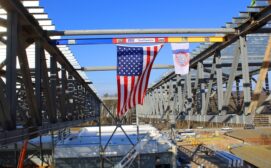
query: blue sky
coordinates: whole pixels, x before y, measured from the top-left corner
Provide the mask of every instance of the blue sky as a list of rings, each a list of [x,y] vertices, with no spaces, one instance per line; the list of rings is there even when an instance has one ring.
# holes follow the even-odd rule
[[[247,6],[250,4],[250,0],[135,0],[75,0],[41,0],[41,6],[43,6],[55,25],[57,30],[92,29],[122,29],[145,28],[219,28],[227,22],[231,21],[231,17],[238,16],[238,11],[245,11]],[[107,66],[116,65],[116,45],[87,45],[83,46],[70,46],[81,66]],[[116,88],[116,72],[87,72],[89,78],[93,83],[98,92],[101,96],[105,93],[113,94],[117,92]],[[166,44],[161,50],[156,59],[154,64],[173,64],[170,45]],[[152,70],[149,83],[156,81],[166,70]],[[190,50],[191,50],[199,44],[192,44]]]

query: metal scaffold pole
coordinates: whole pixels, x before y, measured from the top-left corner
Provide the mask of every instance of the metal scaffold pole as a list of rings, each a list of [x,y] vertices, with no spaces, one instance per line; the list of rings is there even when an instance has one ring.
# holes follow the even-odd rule
[[[103,151],[102,143],[102,139],[101,124],[101,114],[99,114],[99,141],[100,147],[99,145],[100,150],[99,148],[100,154],[100,167],[103,168],[104,166]]]
[[[40,147],[39,145],[40,151],[40,155],[41,163],[41,167],[43,167],[44,158],[43,154],[44,156],[43,149],[42,138],[42,134],[41,136],[40,134],[39,139]]]
[[[52,143],[51,141],[52,149],[52,157],[51,155],[52,159],[51,166],[53,168],[55,168],[54,154],[55,153],[54,148],[55,148],[54,139],[54,133],[55,132],[51,131],[51,139]]]
[[[139,119],[138,112],[136,109],[136,118],[137,132],[137,140],[138,144],[140,140],[139,134],[140,136],[139,131]],[[139,152],[137,158],[138,168],[140,168],[140,154]]]

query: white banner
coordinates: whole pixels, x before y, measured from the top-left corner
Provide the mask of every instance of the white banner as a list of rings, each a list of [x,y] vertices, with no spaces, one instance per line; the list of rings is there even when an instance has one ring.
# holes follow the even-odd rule
[[[173,58],[175,70],[175,73],[178,74],[184,75],[188,74],[189,70],[189,63],[190,59],[189,54],[189,43],[171,43],[172,50],[173,54]]]

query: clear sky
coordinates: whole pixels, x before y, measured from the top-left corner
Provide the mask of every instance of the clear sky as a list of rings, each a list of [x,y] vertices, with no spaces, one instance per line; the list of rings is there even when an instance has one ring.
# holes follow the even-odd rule
[[[250,4],[250,0],[132,0],[46,0],[41,0],[41,5],[49,15],[58,30],[91,29],[122,29],[145,28],[219,28],[225,25],[226,22],[230,22],[232,18],[238,16],[238,11],[246,11],[246,7]],[[116,65],[116,45],[86,45],[84,46],[71,46],[72,51],[81,66],[109,66]],[[116,81],[116,72],[87,72],[89,78],[93,83],[98,92],[101,96],[106,93],[113,94],[117,92]],[[173,64],[170,45],[166,44],[161,50],[156,59],[154,64]],[[166,70],[152,70],[149,85],[157,80]],[[192,44],[190,50],[191,50],[199,44]]]

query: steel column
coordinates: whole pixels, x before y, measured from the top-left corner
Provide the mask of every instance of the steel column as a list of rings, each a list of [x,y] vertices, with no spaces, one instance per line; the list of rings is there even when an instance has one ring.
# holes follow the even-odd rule
[[[203,115],[204,113],[205,106],[206,102],[205,99],[206,101],[205,96],[205,91],[204,76],[203,65],[202,63],[198,63],[197,70],[199,74],[199,82],[200,86],[201,102],[201,109],[200,114]]]
[[[36,40],[35,45],[35,96],[37,103],[37,110],[40,115],[40,116],[42,120],[42,95],[41,84],[42,80],[41,65],[41,55],[43,51],[41,46],[42,44],[40,40]]]
[[[61,95],[60,99],[61,103],[61,107],[60,112],[61,110],[61,115],[62,121],[65,121],[66,120],[67,104],[66,99],[67,95],[66,97],[67,82],[67,78],[65,69],[62,65],[61,76]]]
[[[245,37],[240,36],[239,38],[240,40],[240,49],[241,53],[242,71],[242,79],[243,85],[244,103],[244,113],[246,114],[248,113],[248,109],[251,99],[250,87],[249,72],[248,61],[247,44]]]
[[[55,168],[55,160],[54,159],[55,151],[54,147],[55,149],[55,144],[54,140],[55,142],[54,137],[54,133],[55,132],[51,131],[51,138],[52,152],[52,161],[51,165],[52,163],[51,167],[54,168]]]
[[[178,92],[177,94],[178,96],[178,106],[179,106],[178,110],[179,114],[178,115],[182,112],[184,103],[183,95],[182,90],[181,80],[181,76],[179,75],[177,75],[177,79],[176,83],[178,90],[177,88]]]
[[[192,109],[192,98],[191,83],[191,75],[190,73],[185,76],[186,80],[186,86],[187,96],[187,100],[188,104],[187,109],[188,114],[191,115]]]
[[[209,106],[209,102],[211,94],[213,84],[215,71],[216,67],[216,61],[215,63],[216,59],[215,61],[217,55],[214,55],[212,68],[211,69],[210,78],[208,86],[208,90],[206,96],[206,100],[205,105],[203,111],[203,115],[207,115],[208,108]]]
[[[269,80],[269,72],[267,72],[265,80],[265,85],[266,93],[269,94],[270,94]]]
[[[222,74],[221,59],[221,55],[220,51],[217,51],[216,53],[217,57],[215,58],[216,60],[216,75],[217,89],[218,109],[218,113],[221,113],[222,112],[223,102],[223,85]]]
[[[18,36],[18,18],[17,13],[9,11],[7,11],[7,45],[6,72],[6,91],[8,103],[9,114],[11,117],[11,121],[7,122],[6,128],[9,130],[15,129],[16,127],[16,110],[17,105],[16,86],[16,76],[17,78],[16,69],[16,58],[17,54]]]
[[[236,96],[237,100],[235,104],[236,104],[236,106],[237,112],[241,110],[241,98],[240,93],[241,95],[240,90],[240,79],[237,78],[236,81]]]
[[[53,102],[52,101],[52,95],[50,87],[48,73],[46,61],[45,55],[44,51],[43,46],[39,46],[41,47],[41,61],[42,79],[42,85],[44,90],[44,94],[46,101],[47,114],[48,114],[50,122],[53,123],[55,123],[57,121],[56,118],[56,109]]]
[[[233,82],[235,78],[238,65],[240,57],[240,45],[239,41],[237,41],[236,48],[235,48],[233,61],[230,74],[229,78],[227,82],[227,87],[224,99],[224,105],[223,103],[222,113],[225,114],[226,114],[229,108],[228,108],[230,100],[230,98],[232,90]]]
[[[176,122],[176,114],[175,116],[176,110],[176,106],[175,108],[176,102],[175,104],[176,98],[176,94],[173,87],[173,80],[170,80],[169,85],[169,102],[170,102],[169,104],[171,112],[170,117],[170,122],[172,125],[170,126],[173,126],[173,123],[175,126]]]
[[[11,116],[9,112],[10,112],[9,107],[9,103],[8,103],[5,91],[6,91],[6,85],[2,79],[1,77],[0,80],[0,121],[1,125],[5,131],[6,130],[9,129],[10,125],[12,122]]]
[[[57,64],[56,60],[54,56],[51,56],[50,59],[50,87],[51,97],[52,107],[55,108],[54,113],[54,117],[58,118],[59,115],[56,113],[58,112],[56,102],[56,95],[57,97],[56,91],[56,87],[57,71]]]
[[[22,80],[25,88],[26,98],[27,103],[29,107],[29,111],[31,116],[31,120],[33,125],[39,125],[39,127],[42,123],[41,118],[41,113],[39,113],[37,105],[37,102],[34,93],[33,83],[31,79],[31,75],[28,63],[27,55],[24,46],[24,42],[22,38],[20,38],[18,45],[18,56],[20,65],[20,69],[22,74]]]

